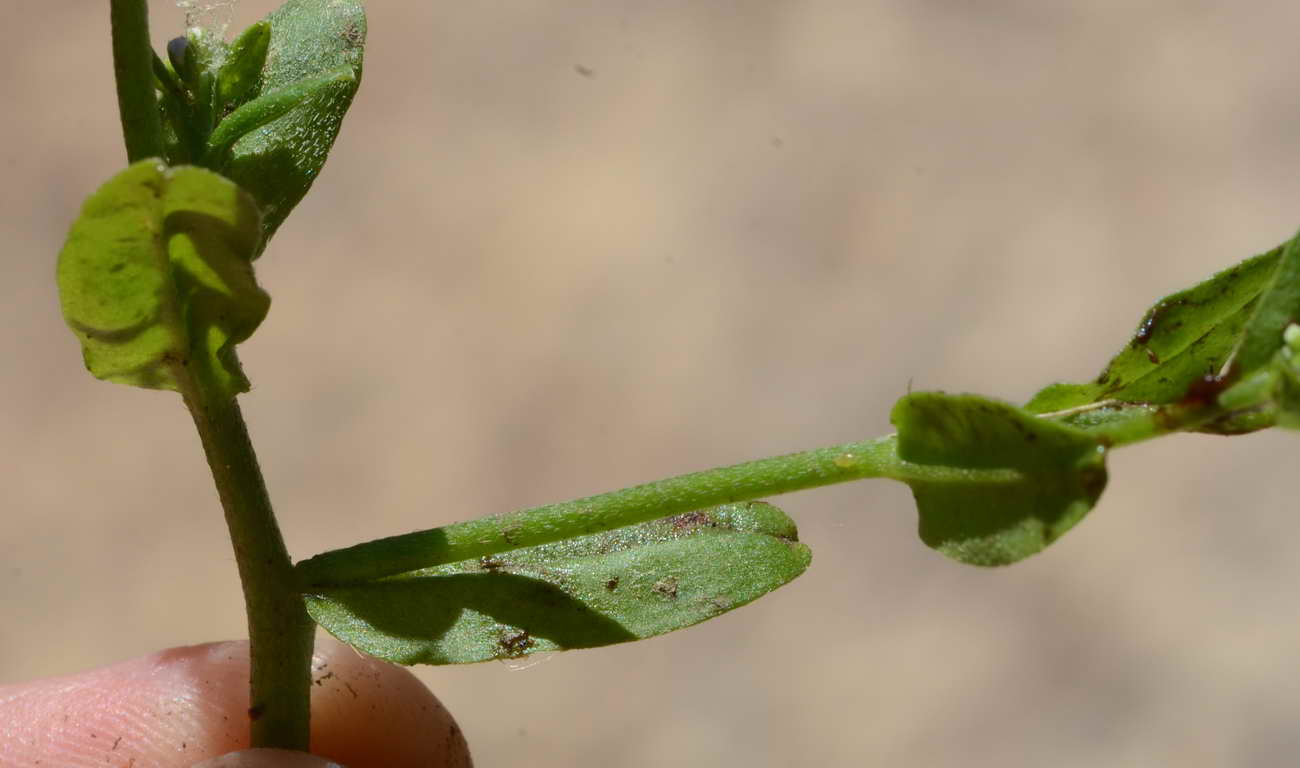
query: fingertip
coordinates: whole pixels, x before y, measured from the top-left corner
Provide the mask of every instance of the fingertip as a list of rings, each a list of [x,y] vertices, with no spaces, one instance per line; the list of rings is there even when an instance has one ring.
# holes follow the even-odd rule
[[[187,767],[197,760],[204,766],[294,766],[282,756],[231,752],[248,747],[248,643],[230,642],[171,649],[86,673],[0,687],[0,766],[37,764],[56,765],[124,764]],[[426,687],[408,671],[362,655],[332,639],[321,638],[313,662],[312,709],[312,750],[328,760],[303,763],[304,768],[329,765],[329,759],[351,768],[465,768],[472,765],[465,739],[450,713]]]
[[[361,654],[329,637],[319,640],[313,670],[313,716],[312,739],[313,750],[354,768],[365,768],[369,766],[467,768],[473,765],[465,737],[449,711],[423,683],[407,670]]]
[[[37,764],[56,765],[87,765],[120,760],[124,764],[169,766],[193,762],[246,746],[246,726],[241,729],[239,712],[247,708],[247,655],[245,643],[219,643],[175,648],[79,674],[0,686],[0,766]]]

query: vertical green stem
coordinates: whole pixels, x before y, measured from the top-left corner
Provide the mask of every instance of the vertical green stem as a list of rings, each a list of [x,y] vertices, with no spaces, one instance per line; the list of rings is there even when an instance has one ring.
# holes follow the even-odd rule
[[[315,626],[306,613],[293,567],[279,530],[241,412],[234,397],[220,394],[196,376],[185,389],[185,399],[201,438],[227,520],[244,593],[249,626],[251,666],[250,718],[252,746],[308,750],[310,734],[310,671]],[[114,68],[121,121],[129,162],[163,155],[162,129],[155,91],[153,66],[155,57],[149,41],[147,0],[110,0]]]
[[[306,751],[309,747],[311,661],[315,628],[305,609],[295,573],[271,507],[267,491],[236,399],[215,394],[201,384],[187,391],[185,398],[199,432],[224,509],[245,597],[251,648],[251,683],[250,710],[252,746]]]
[[[129,163],[163,154],[163,145],[160,116],[157,109],[152,66],[153,54],[149,37],[147,0],[111,0],[110,9],[114,68],[120,115]]]

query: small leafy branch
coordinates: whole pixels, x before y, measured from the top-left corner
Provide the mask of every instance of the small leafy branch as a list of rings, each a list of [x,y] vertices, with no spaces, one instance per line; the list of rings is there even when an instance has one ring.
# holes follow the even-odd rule
[[[180,393],[196,425],[224,509],[246,599],[252,653],[251,740],[254,746],[308,749],[310,660],[315,623],[367,654],[406,665],[463,663],[632,641],[690,626],[745,604],[799,576],[812,559],[789,517],[761,497],[865,478],[889,478],[909,484],[919,509],[921,540],[953,559],[980,566],[1008,565],[1041,550],[1081,521],[1107,485],[1105,459],[1112,449],[1178,431],[1230,435],[1300,424],[1300,238],[1158,301],[1142,318],[1132,338],[1092,382],[1049,385],[1022,407],[974,395],[918,392],[899,399],[891,415],[897,434],[675,477],[615,492],[368,542],[292,564],[279,530],[236,399],[250,388],[235,351],[266,317],[270,299],[255,281],[252,263],[318,175],[360,82],[367,20],[357,0],[292,0],[229,43],[198,27],[168,44],[164,60],[149,48],[145,0],[111,0],[113,47],[128,166],[88,198],[59,258],[58,279],[65,318],[80,341],[87,368],[100,379]]]

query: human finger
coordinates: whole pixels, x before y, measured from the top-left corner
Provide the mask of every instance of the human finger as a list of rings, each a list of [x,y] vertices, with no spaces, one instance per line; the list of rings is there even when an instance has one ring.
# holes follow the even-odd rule
[[[45,764],[71,767],[109,764],[136,767],[180,768],[248,747],[248,643],[228,642],[171,649],[81,674],[0,687],[0,765]],[[312,751],[351,768],[422,766],[467,766],[471,764],[463,736],[451,716],[431,692],[405,670],[361,655],[330,639],[320,642],[313,662]]]

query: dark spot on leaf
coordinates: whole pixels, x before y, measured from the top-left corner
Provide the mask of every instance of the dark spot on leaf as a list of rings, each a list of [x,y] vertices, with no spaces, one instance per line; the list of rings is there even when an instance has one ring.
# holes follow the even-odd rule
[[[1162,301],[1150,308],[1143,318],[1135,335],[1130,345],[1135,348],[1147,344],[1153,335],[1159,330],[1159,326],[1162,320],[1171,309],[1189,303],[1185,298],[1174,301]]]
[[[1173,414],[1169,408],[1162,407],[1155,410],[1152,416],[1154,420],[1165,431],[1177,429],[1180,423],[1177,416]]]
[[[522,656],[535,642],[526,630],[512,630],[503,633],[499,639],[498,644],[507,658],[516,658]]]
[[[676,599],[678,592],[678,578],[670,576],[655,583],[651,589],[656,593],[670,599]]]
[[[504,566],[504,562],[493,556],[487,555],[479,558],[479,564],[482,569],[491,572],[496,572]]]
[[[120,262],[111,266],[109,270],[110,273],[115,274],[121,271],[125,268],[125,263]]]
[[[1083,489],[1090,499],[1097,499],[1103,491],[1107,482],[1107,474],[1105,469],[1100,467],[1086,468],[1080,472],[1080,482]]]
[[[1150,363],[1154,365],[1158,365],[1160,363],[1160,359],[1155,351],[1148,346],[1146,349],[1146,355]]]
[[[695,511],[676,516],[671,519],[672,529],[676,532],[697,528],[703,526],[717,526],[717,522],[706,511]]]
[[[619,577],[613,577],[605,582],[604,586],[607,591],[614,591],[618,587],[619,581]]]
[[[1207,374],[1193,380],[1188,387],[1187,391],[1179,403],[1188,406],[1207,405],[1213,403],[1221,392],[1228,387],[1226,378],[1212,374]]]
[[[354,48],[360,46],[362,42],[362,34],[359,25],[355,22],[348,22],[344,28],[342,36],[348,46]]]

